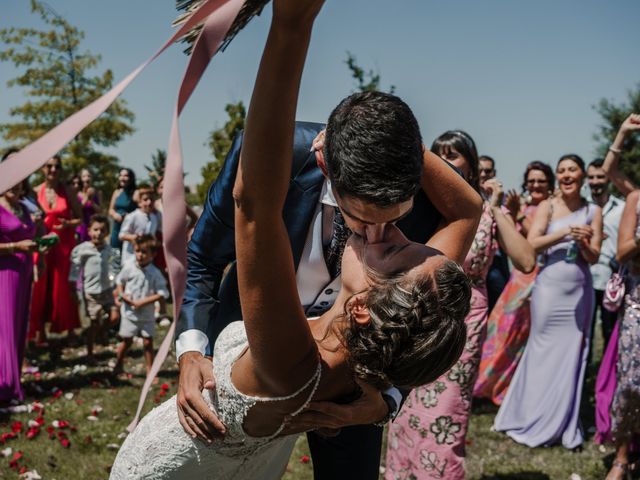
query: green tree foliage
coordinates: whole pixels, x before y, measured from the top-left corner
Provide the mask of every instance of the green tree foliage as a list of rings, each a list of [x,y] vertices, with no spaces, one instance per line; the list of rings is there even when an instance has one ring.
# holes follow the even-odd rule
[[[227,104],[225,108],[228,118],[223,126],[211,132],[209,138],[208,145],[213,155],[214,160],[204,165],[201,170],[203,181],[197,187],[197,195],[202,203],[204,202],[209,187],[217,177],[221,169],[225,158],[230,148],[235,135],[244,128],[246,114],[246,110],[242,101],[238,101],[240,102]]]
[[[600,156],[605,157],[608,148],[613,141],[623,121],[632,113],[636,113],[640,112],[640,82],[635,88],[628,91],[626,100],[618,104],[606,99],[602,99],[593,107],[601,117],[603,123],[598,127],[598,131],[593,137],[598,143],[597,151]],[[635,184],[640,184],[640,139],[638,135],[628,135],[623,151],[620,163],[620,168],[632,179]]]
[[[148,173],[149,181],[150,185],[156,188],[159,182],[159,179],[164,176],[165,169],[166,163],[167,155],[166,151],[161,149],[157,149],[155,154],[151,154],[152,162],[151,166],[147,165],[144,166]]]
[[[14,121],[0,125],[0,132],[6,141],[13,145],[21,147],[35,140],[70,116],[102,95],[112,87],[113,73],[108,69],[101,74],[92,72],[100,61],[100,56],[81,50],[81,42],[85,34],[42,2],[31,0],[32,12],[40,16],[47,28],[42,30],[30,28],[8,28],[0,30],[0,40],[6,48],[0,52],[0,61],[9,61],[21,70],[21,74],[7,83],[9,87],[22,87],[27,100],[24,104],[12,108],[9,112]],[[62,155],[68,170],[77,171],[85,166],[92,171],[97,187],[103,189],[108,196],[117,181],[118,158],[101,152],[97,148],[114,146],[133,131],[134,114],[126,106],[124,100],[116,100],[106,112],[88,126],[63,150]]]
[[[381,78],[379,73],[371,69],[366,71],[358,65],[356,57],[352,53],[347,51],[347,59],[345,62],[353,77],[356,82],[356,90],[360,92],[375,91],[379,91]],[[395,92],[395,86],[391,85],[388,92],[392,94]]]

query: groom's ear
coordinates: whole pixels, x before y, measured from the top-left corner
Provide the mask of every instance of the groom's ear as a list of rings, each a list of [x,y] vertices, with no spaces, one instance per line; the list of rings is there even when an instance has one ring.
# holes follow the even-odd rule
[[[322,149],[318,149],[320,150],[315,150],[316,163],[322,172],[324,176],[328,178],[328,173],[325,161],[324,154]]]

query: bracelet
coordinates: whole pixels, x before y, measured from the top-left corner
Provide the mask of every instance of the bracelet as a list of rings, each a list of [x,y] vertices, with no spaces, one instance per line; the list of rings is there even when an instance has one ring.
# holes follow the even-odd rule
[[[618,155],[622,153],[622,150],[620,149],[615,148],[611,146],[607,149],[611,152]]]
[[[389,409],[388,413],[383,419],[378,422],[374,423],[374,425],[379,427],[383,427],[391,420],[395,418],[396,411],[398,407],[394,399],[390,395],[382,394],[382,396]]]

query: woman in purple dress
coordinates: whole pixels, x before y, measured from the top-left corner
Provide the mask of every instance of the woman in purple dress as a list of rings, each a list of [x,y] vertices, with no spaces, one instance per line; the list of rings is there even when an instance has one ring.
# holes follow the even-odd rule
[[[531,328],[528,342],[503,403],[495,419],[495,429],[506,433],[517,442],[532,447],[553,445],[559,443],[570,449],[578,448],[584,440],[579,418],[580,401],[589,343],[590,325],[594,303],[592,283],[589,264],[596,262],[599,256],[602,237],[602,214],[600,208],[587,202],[579,193],[585,176],[584,161],[576,155],[565,155],[557,162],[556,177],[561,193],[539,205],[528,238],[538,253],[544,253],[544,263],[535,281],[531,301]]]
[[[0,195],[0,362],[0,405],[16,399],[21,401],[24,397],[20,382],[22,358],[23,358],[28,321],[33,265],[31,253],[38,247],[33,240],[35,233],[35,227],[28,210],[20,201],[22,190],[22,182]]]
[[[80,185],[78,189],[78,200],[80,204],[82,212],[81,222],[76,231],[79,243],[89,240],[88,229],[90,218],[95,214],[101,213],[101,203],[99,194],[92,185],[92,175],[88,169],[84,168],[80,172],[79,177],[80,181]]]

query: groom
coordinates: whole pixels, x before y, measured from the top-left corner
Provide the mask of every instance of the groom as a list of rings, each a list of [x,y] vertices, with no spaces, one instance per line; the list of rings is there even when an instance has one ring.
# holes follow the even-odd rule
[[[298,121],[295,131],[292,176],[283,214],[293,251],[299,295],[309,317],[318,317],[331,306],[340,287],[340,261],[345,241],[351,231],[373,243],[381,239],[386,223],[396,223],[410,240],[424,242],[443,224],[455,224],[462,238],[473,239],[481,211],[481,199],[462,178],[439,158],[424,149],[417,122],[408,106],[396,96],[378,92],[357,93],[343,100],[331,114],[326,127],[326,138],[318,137],[324,125]],[[189,433],[207,441],[224,432],[224,427],[202,399],[201,389],[215,387],[210,358],[216,337],[227,324],[241,318],[235,270],[233,188],[242,142],[241,134],[234,141],[219,177],[210,188],[203,212],[188,246],[188,278],[181,315],[178,321],[176,346],[180,367],[180,379],[177,404],[182,426]],[[382,394],[364,385],[362,396],[346,405],[321,404],[294,421],[292,428],[304,429],[305,423],[341,430],[336,437],[308,433],[316,479],[378,479],[382,428],[371,424],[394,418],[403,398],[396,388]],[[311,149],[314,140],[324,147],[318,151]]]

